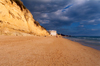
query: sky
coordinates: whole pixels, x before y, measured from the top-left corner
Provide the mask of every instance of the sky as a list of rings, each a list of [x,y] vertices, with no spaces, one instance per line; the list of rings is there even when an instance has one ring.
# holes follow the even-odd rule
[[[42,26],[48,30],[57,30],[58,33],[61,33],[66,35],[79,36],[100,36],[100,0],[21,0],[25,6],[26,6],[28,10],[29,9],[32,14],[34,19],[39,22],[41,26]]]

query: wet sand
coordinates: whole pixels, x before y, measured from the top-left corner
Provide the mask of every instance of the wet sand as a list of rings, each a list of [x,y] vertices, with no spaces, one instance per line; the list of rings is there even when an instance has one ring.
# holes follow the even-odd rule
[[[89,47],[84,46],[76,42],[71,41],[67,39],[62,38],[50,37],[45,37],[29,36],[23,36],[25,37],[21,36],[0,36],[0,66],[100,66],[100,51],[93,49]]]

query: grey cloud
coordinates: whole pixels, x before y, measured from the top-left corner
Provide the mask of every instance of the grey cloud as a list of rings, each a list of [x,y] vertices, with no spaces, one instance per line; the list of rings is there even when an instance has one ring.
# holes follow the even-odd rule
[[[64,7],[64,6],[70,2],[70,0],[21,0],[23,1],[25,5],[28,5],[26,7],[32,12],[45,12],[43,13],[48,12],[53,12]]]
[[[85,28],[81,25],[95,25],[100,24],[100,2],[95,0],[58,0],[60,1],[56,0],[22,0],[28,9],[32,12],[33,16],[35,19],[35,20],[39,21],[42,26],[48,29],[55,29],[59,31],[60,32],[64,32],[64,33],[76,35],[77,33],[84,34],[88,33],[88,31],[94,32],[93,31],[89,29],[90,30],[85,30],[87,28]],[[74,23],[80,23],[79,27],[78,28],[80,27],[80,29],[77,29],[77,27],[75,27],[77,31],[70,31],[69,29],[65,28],[62,30],[61,30],[63,26],[67,26],[66,27],[71,25],[72,24]],[[70,4],[75,4],[72,7],[68,8],[63,12],[62,13],[63,8],[64,8],[68,5]],[[84,31],[83,33],[81,30],[84,30]],[[68,33],[67,31],[68,29]]]

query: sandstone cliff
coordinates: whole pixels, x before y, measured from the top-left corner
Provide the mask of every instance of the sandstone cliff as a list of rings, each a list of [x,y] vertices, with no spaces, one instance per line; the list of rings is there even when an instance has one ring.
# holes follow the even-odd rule
[[[0,0],[0,35],[24,35],[22,36],[27,35],[36,35],[43,36],[47,36],[50,34],[41,26],[40,25],[37,21],[34,20],[32,14],[30,12],[23,4],[20,0]]]

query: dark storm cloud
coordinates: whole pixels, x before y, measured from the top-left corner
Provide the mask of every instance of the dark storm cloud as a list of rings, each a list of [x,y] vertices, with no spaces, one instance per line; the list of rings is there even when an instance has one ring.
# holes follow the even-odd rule
[[[87,21],[91,19],[92,21],[92,19],[96,19],[99,18],[100,14],[100,7],[97,6],[100,6],[100,3],[96,2],[92,2],[90,1],[88,2],[87,2],[81,5],[75,5],[72,7],[70,7],[72,8],[68,10],[70,11],[65,11],[67,12],[63,15],[70,17],[68,18],[72,18],[74,22],[75,20],[76,22],[79,21]]]
[[[65,1],[67,0],[22,0],[28,9],[32,12],[45,12],[43,13],[48,12],[52,12],[57,10],[61,8],[67,4],[67,2],[68,4],[70,0]]]
[[[87,31],[89,31],[95,34],[97,31],[98,30],[99,30],[98,28],[94,29],[90,27],[85,27],[86,24],[86,26],[91,25],[96,25],[100,24],[100,1],[98,0],[22,0],[26,7],[32,12],[33,16],[41,25],[49,30],[50,29],[54,29],[59,31],[57,32],[61,32],[69,34],[75,35],[79,33],[80,33],[80,35],[84,34],[88,34],[89,32]],[[71,26],[74,23],[79,23],[79,25],[77,27],[73,27],[73,26],[69,28],[67,30],[67,27]],[[63,12],[63,10],[65,7],[66,9]],[[87,29],[89,28],[89,30],[85,30]],[[77,29],[77,28],[81,28],[79,29]],[[100,33],[100,31],[98,31],[99,33]],[[73,29],[69,29],[71,28]],[[76,28],[75,30],[74,28]],[[66,8],[67,7],[69,8]],[[62,28],[63,27],[65,28]],[[94,30],[96,31],[93,31]]]

